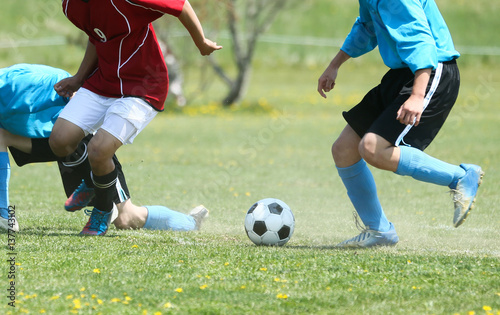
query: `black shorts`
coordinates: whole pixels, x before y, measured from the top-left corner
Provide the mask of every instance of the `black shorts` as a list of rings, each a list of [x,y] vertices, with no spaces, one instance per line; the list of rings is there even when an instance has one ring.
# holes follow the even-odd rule
[[[389,70],[382,79],[380,84],[367,93],[361,102],[347,112],[343,112],[343,116],[347,122],[359,136],[363,137],[366,133],[375,133],[396,146],[407,145],[423,150],[430,144],[443,125],[457,98],[460,84],[460,76],[456,60],[440,63],[437,69],[432,72],[426,92],[426,106],[423,112],[418,126],[405,125],[396,120],[398,110],[411,95],[414,79],[414,74],[409,68]]]

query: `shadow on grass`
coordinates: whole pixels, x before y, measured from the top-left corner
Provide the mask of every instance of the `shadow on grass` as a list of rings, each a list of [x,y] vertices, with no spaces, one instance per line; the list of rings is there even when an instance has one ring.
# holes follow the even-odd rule
[[[89,235],[79,235],[80,232],[75,230],[56,230],[52,227],[46,227],[40,226],[42,227],[30,228],[26,228],[22,229],[18,232],[14,232],[16,236],[28,235],[33,236],[58,236],[81,237],[85,238],[86,237],[93,237]],[[116,234],[107,234],[101,237],[110,237],[108,238],[119,236]],[[0,230],[0,234],[6,234],[9,232],[6,230]]]

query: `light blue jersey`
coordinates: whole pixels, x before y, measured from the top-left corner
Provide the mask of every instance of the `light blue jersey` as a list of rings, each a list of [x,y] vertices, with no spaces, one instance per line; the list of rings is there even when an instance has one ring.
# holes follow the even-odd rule
[[[53,88],[54,84],[71,75],[63,70],[43,65],[23,64],[18,64],[10,67],[0,69],[0,127],[14,134],[32,138],[36,138],[49,137],[54,123],[63,107],[65,106],[68,100],[58,95]]]
[[[354,58],[362,55],[374,49],[378,45],[380,53],[385,64],[392,69],[409,68],[414,72],[420,69],[430,68],[435,69],[439,62],[445,62],[457,58],[461,55],[456,51],[448,28],[434,0],[359,0],[360,8],[360,15],[357,19],[350,33],[347,37],[341,49],[350,56]]]

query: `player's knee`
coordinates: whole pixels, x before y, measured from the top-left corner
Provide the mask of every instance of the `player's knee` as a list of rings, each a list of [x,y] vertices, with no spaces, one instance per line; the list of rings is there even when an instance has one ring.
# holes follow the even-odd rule
[[[63,133],[52,132],[52,133],[49,139],[49,144],[54,154],[60,157],[64,157],[72,153],[76,150],[78,142],[72,141],[71,140],[68,136]]]
[[[361,156],[365,161],[373,166],[378,167],[379,164],[382,157],[381,153],[377,150],[377,147],[376,138],[368,135],[364,137],[363,138],[362,140],[359,144],[358,149],[359,153]]]
[[[337,165],[341,164],[345,164],[344,162],[350,161],[352,156],[357,154],[355,145],[354,144],[354,148],[352,144],[342,140],[343,139],[337,139],[333,144],[331,150],[332,156],[334,161]]]

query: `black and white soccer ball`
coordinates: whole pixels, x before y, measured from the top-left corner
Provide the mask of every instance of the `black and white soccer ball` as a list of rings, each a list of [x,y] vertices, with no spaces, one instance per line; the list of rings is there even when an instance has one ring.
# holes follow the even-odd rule
[[[272,198],[267,198],[259,201],[251,206],[246,215],[244,224],[247,235],[251,241],[257,245],[272,245],[281,246],[288,242],[293,234],[295,221],[293,214],[289,206],[284,202],[278,199]]]

